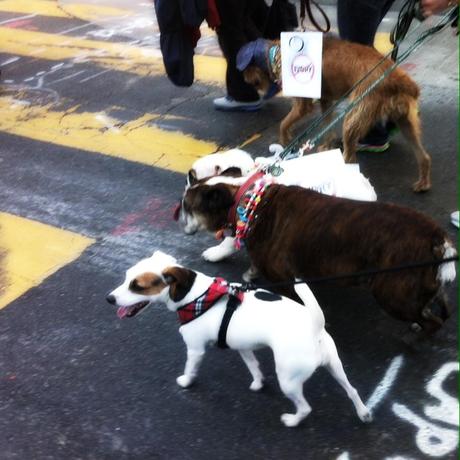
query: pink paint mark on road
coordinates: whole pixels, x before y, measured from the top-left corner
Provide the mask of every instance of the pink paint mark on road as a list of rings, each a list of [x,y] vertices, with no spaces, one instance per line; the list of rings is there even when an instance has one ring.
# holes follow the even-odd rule
[[[34,26],[31,26],[31,25],[33,21],[30,19],[22,19],[24,20],[19,20],[10,22],[4,25],[7,27],[12,28],[26,28],[29,30],[38,30],[38,28]]]
[[[415,69],[417,66],[417,64],[413,63],[407,63],[403,64],[399,67],[407,71],[411,71]]]
[[[172,205],[163,201],[161,198],[156,197],[147,201],[144,207],[140,210],[126,215],[121,222],[111,233],[114,236],[120,236],[129,233],[133,233],[139,231],[143,228],[163,229],[169,226],[173,221],[172,217],[173,213],[171,209]]]

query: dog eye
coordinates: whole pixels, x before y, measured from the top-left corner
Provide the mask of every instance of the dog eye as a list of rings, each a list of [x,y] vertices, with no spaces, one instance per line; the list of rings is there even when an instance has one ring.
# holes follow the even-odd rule
[[[143,290],[144,288],[139,285],[137,280],[135,279],[133,280],[132,280],[129,286],[129,288],[131,291],[138,292]]]

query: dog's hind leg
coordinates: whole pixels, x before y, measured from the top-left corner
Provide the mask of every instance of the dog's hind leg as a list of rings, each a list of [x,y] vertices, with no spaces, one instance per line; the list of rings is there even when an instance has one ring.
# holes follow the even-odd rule
[[[421,192],[429,190],[431,187],[431,157],[425,150],[421,142],[421,132],[419,114],[418,116],[417,102],[414,100],[409,103],[407,115],[399,118],[396,122],[404,136],[411,145],[418,165],[419,177],[417,181],[413,185],[414,192]]]
[[[258,391],[263,388],[263,382],[264,378],[262,373],[260,369],[259,363],[253,352],[249,350],[240,350],[239,352],[241,357],[247,366],[251,375],[253,379],[252,384],[251,382],[250,389],[253,391]]]
[[[303,384],[306,379],[301,378],[293,372],[278,372],[277,369],[278,378],[281,389],[286,396],[293,402],[296,408],[296,413],[292,414],[286,413],[281,415],[281,421],[288,427],[296,427],[302,420],[308,416],[311,411],[311,407],[310,406],[304,397],[303,392]]]
[[[345,116],[342,132],[343,132],[343,155],[346,163],[357,163],[356,153],[359,140],[365,137],[365,136],[378,119],[377,113],[378,113],[377,107],[372,107],[369,103],[365,104],[361,103]]]
[[[320,145],[316,148],[318,152],[327,150],[332,149],[335,141],[336,141],[334,132],[333,130],[329,130],[322,140]],[[321,99],[320,102],[322,114],[323,116],[330,109],[332,105],[331,101],[325,99]],[[330,124],[332,120],[333,112],[332,112],[325,116],[324,121],[324,127]],[[322,128],[322,126],[319,127]]]
[[[364,422],[368,422],[372,421],[372,415],[361,399],[357,391],[350,383],[345,373],[334,342],[332,338],[329,334],[325,333],[323,343],[327,358],[326,367],[330,373],[343,388],[353,403],[359,418]]]
[[[289,143],[292,138],[291,132],[291,128],[296,122],[300,120],[309,113],[312,109],[312,100],[305,98],[294,98],[292,107],[290,111],[286,117],[281,121],[280,128],[280,142],[284,147]]]

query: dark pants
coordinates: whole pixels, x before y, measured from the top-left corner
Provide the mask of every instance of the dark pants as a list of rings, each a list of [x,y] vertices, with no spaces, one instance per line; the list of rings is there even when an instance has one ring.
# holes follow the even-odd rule
[[[338,0],[337,5],[337,13],[339,33],[341,38],[366,45],[373,46],[376,32],[382,20],[395,0]],[[388,133],[389,126],[382,123],[377,123],[369,132],[361,142],[368,144],[383,144],[388,141],[389,134]]]
[[[246,83],[241,72],[236,69],[236,56],[240,48],[247,43],[263,36],[268,13],[269,9],[264,0],[216,0],[216,4],[221,20],[221,24],[217,31],[218,41],[227,62],[226,79],[227,94],[236,100],[242,102],[251,102],[259,100],[259,96],[254,87]]]

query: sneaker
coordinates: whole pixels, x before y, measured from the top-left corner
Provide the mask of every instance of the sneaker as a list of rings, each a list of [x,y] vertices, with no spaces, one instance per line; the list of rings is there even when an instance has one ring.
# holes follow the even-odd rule
[[[227,111],[241,111],[246,112],[257,111],[261,109],[262,105],[262,101],[260,100],[252,102],[243,102],[237,101],[233,98],[229,96],[219,97],[221,98],[214,99],[213,103],[216,110]]]
[[[386,143],[380,144],[379,144],[358,143],[357,150],[357,152],[363,152],[378,153],[385,152],[390,147],[390,143],[388,142],[384,142]]]

